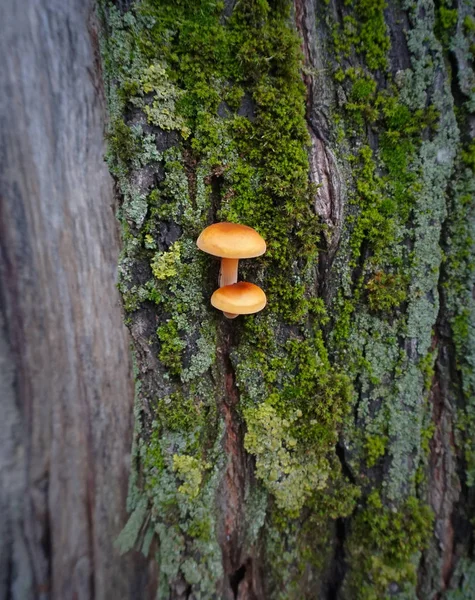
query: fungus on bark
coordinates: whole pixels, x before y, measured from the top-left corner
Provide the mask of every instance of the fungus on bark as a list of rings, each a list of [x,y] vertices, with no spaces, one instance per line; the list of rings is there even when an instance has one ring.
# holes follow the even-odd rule
[[[266,241],[252,228],[244,225],[226,222],[212,224],[204,229],[197,241],[197,245],[199,249],[210,254],[221,258],[221,264],[219,282],[220,287],[231,285],[237,282],[238,267],[239,259],[258,257],[266,252]]]
[[[229,318],[234,318],[241,315],[257,313],[266,306],[267,300],[265,293],[259,286],[248,282],[240,282],[221,287],[213,293],[211,300],[211,304],[216,308],[220,310]]]

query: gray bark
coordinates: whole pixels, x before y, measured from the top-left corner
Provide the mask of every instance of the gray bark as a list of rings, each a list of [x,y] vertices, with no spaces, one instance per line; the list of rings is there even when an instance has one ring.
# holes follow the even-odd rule
[[[123,325],[115,275],[119,244],[115,220],[112,182],[103,159],[104,116],[96,32],[90,3],[56,0],[29,1],[5,0],[0,6],[0,295],[0,403],[3,424],[0,433],[0,599],[70,599],[145,597],[143,571],[133,558],[121,558],[113,543],[124,524],[132,428],[133,388],[128,336]]]

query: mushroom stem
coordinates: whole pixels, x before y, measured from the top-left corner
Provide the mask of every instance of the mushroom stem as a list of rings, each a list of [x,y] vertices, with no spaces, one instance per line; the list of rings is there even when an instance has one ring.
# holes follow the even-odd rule
[[[238,272],[238,267],[239,259],[223,258],[221,260],[221,264],[219,280],[219,286],[222,287],[233,284],[237,282]]]
[[[238,267],[239,259],[223,258],[221,260],[221,264],[219,280],[219,286],[223,287],[227,285],[231,285],[237,282],[238,272]],[[240,315],[225,312],[223,311],[224,316],[229,319],[233,319]]]

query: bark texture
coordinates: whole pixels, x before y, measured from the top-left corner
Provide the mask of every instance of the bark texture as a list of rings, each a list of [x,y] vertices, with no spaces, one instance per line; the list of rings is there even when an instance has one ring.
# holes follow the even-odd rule
[[[2,420],[0,448],[0,598],[20,600],[39,599],[144,598],[147,577],[141,560],[134,557],[121,558],[114,543],[126,520],[125,506],[133,425],[133,388],[128,336],[125,329],[115,279],[119,242],[114,215],[113,185],[103,158],[104,109],[96,22],[91,3],[49,0],[33,2],[8,0],[0,6],[0,362],[0,397]]]

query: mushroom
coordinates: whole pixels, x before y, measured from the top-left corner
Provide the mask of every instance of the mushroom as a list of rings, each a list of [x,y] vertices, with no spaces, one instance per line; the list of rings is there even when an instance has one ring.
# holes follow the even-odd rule
[[[253,258],[262,255],[266,250],[266,242],[253,228],[243,225],[226,222],[222,222],[213,224],[204,229],[197,241],[197,245],[199,249],[210,254],[221,258],[221,264],[219,282],[220,287],[231,285],[237,282],[239,259],[248,258]]]
[[[259,286],[248,282],[240,282],[221,287],[214,292],[211,298],[211,304],[216,308],[220,310],[229,318],[234,318],[242,314],[252,314],[260,311],[266,306],[267,300],[265,293]]]

